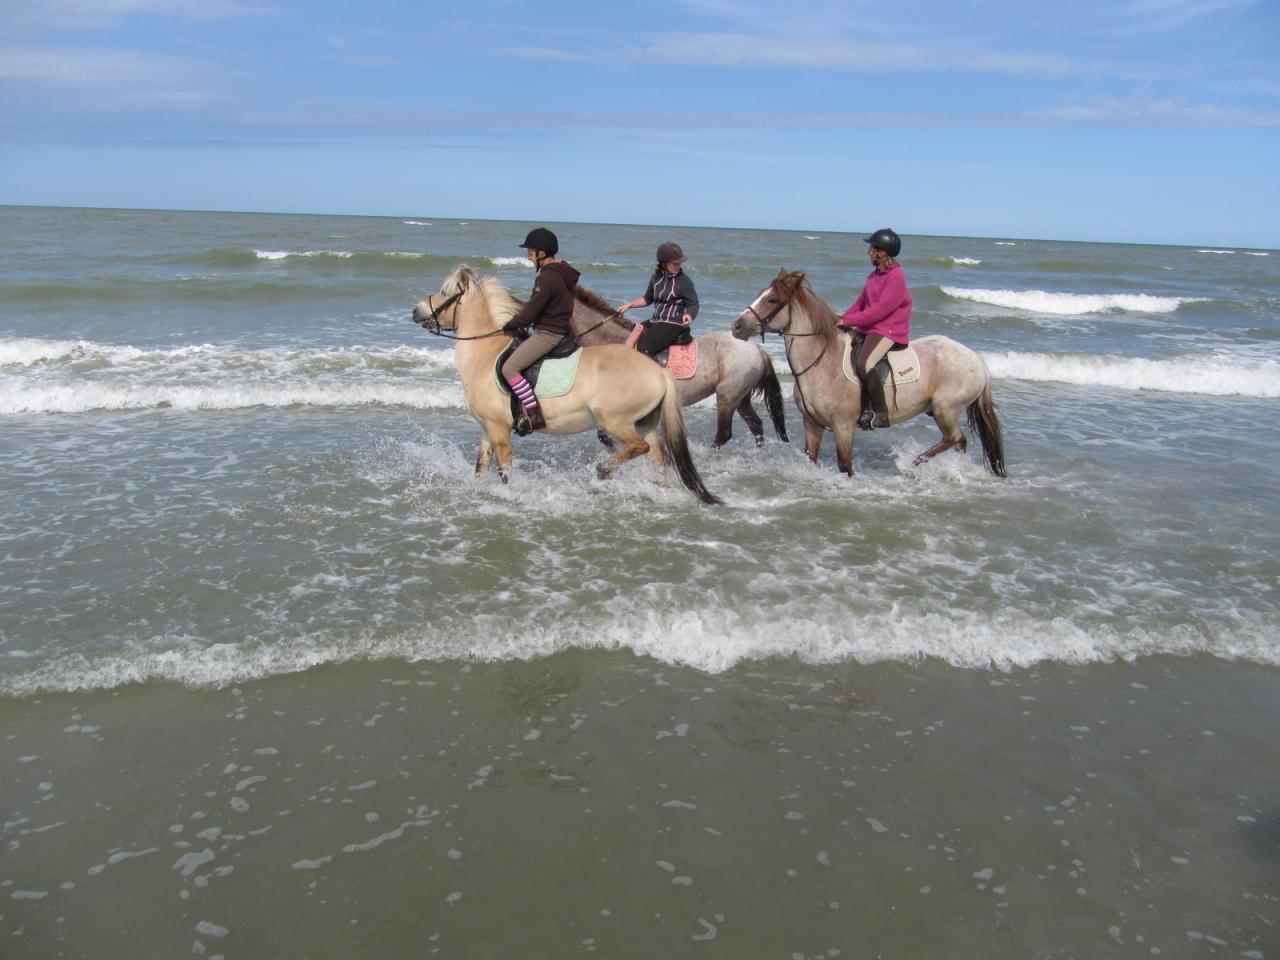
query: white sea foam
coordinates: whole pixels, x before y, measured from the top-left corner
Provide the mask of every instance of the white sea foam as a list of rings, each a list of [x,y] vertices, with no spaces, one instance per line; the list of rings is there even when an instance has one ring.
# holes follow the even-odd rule
[[[1227,396],[1231,395],[1265,398],[1280,398],[1280,362],[1220,356],[1192,359],[1153,359],[1097,355],[1003,352],[983,353],[983,358],[994,377],[1018,380],[1057,382],[1110,388]]]
[[[982,263],[982,260],[968,257],[957,257],[953,256],[948,258],[952,263],[959,265],[978,265]]]
[[[1014,242],[1000,241],[995,241],[993,245],[1000,245],[1013,246],[1017,244]]]
[[[1184,303],[1202,302],[1203,298],[1193,298],[1136,294],[1082,294],[1033,290],[1027,291],[976,289],[941,287],[942,292],[952,298],[1037,313],[1066,316],[1077,316],[1114,311],[1121,311],[1164,314],[1174,312]]]
[[[1236,250],[1224,249],[1200,249],[1196,252],[1203,254],[1213,254],[1226,255],[1235,254]]]
[[[97,410],[127,410],[165,407],[186,410],[232,409],[259,406],[343,406],[378,404],[422,408],[462,408],[463,394],[455,376],[453,350],[408,347],[278,348],[254,349],[205,344],[158,350],[87,342],[9,338],[0,340],[0,414],[75,413]]]
[[[496,267],[509,266],[518,266],[532,268],[532,263],[525,257],[504,256],[486,257],[492,265]]]
[[[419,221],[411,220],[402,221],[403,224],[408,225],[416,225],[429,226],[434,225],[430,222]]]
[[[1009,669],[1049,662],[1078,664],[1132,659],[1151,655],[1204,653],[1280,666],[1280,631],[1273,622],[1245,621],[1208,633],[1190,624],[1174,628],[1118,630],[1109,626],[1086,627],[1065,617],[1044,620],[1007,605],[988,611],[947,610],[940,613],[906,613],[897,609],[850,620],[846,605],[833,604],[819,610],[802,604],[771,613],[740,604],[699,610],[634,612],[599,621],[524,622],[520,631],[494,631],[489,623],[443,630],[433,626],[395,637],[353,636],[335,631],[289,642],[216,644],[196,649],[181,640],[153,652],[90,658],[78,655],[48,662],[37,669],[0,679],[0,695],[28,696],[44,692],[107,689],[149,680],[163,680],[193,686],[224,686],[267,676],[295,673],[325,664],[391,658],[413,662],[464,659],[493,661],[533,659],[569,649],[630,650],[665,663],[685,665],[716,675],[746,661],[791,656],[808,663],[913,661],[930,656],[962,668]]]
[[[254,250],[255,256],[259,259],[274,261],[295,257],[305,258],[328,257],[343,259],[348,259],[354,256],[354,253],[347,251],[274,251]]]

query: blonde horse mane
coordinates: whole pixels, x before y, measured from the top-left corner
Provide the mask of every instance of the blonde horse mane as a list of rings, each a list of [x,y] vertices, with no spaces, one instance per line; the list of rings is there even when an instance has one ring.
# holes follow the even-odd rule
[[[451,294],[466,288],[463,298],[464,303],[471,299],[477,293],[482,297],[492,317],[501,324],[512,318],[524,304],[504,288],[493,275],[480,275],[469,265],[463,264],[456,268],[445,280],[441,288],[442,293]]]

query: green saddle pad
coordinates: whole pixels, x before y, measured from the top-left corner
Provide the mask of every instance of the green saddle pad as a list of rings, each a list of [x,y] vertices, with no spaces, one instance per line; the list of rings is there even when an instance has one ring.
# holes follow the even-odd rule
[[[538,398],[549,398],[563,396],[571,390],[575,381],[578,365],[582,352],[580,347],[569,356],[562,359],[543,359],[534,388],[535,394]],[[495,366],[495,376],[505,391],[510,392],[510,388],[502,381],[500,371]]]

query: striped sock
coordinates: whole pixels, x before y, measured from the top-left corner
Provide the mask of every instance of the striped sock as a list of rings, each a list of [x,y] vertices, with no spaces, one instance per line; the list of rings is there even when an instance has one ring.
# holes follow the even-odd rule
[[[537,408],[538,404],[533,389],[521,374],[507,380],[513,391],[524,407],[529,410]]]

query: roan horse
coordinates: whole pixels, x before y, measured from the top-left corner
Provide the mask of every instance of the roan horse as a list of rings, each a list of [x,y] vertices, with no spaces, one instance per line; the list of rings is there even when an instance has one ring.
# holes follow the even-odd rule
[[[717,331],[695,337],[698,348],[697,365],[693,377],[676,381],[682,402],[686,407],[715,393],[717,403],[717,428],[713,446],[719,448],[731,438],[733,413],[735,409],[747,424],[758,446],[764,441],[763,425],[751,403],[752,395],[763,395],[775,432],[780,440],[788,442],[781,389],[770,357],[760,345],[740,341],[725,331]],[[571,323],[577,340],[585,346],[609,343],[625,343],[637,324],[622,317],[599,295],[580,286],[575,289],[576,301]]]
[[[825,429],[831,429],[835,437],[838,469],[852,476],[854,431],[861,412],[861,385],[849,381],[842,371],[842,339],[837,327],[838,319],[827,303],[814,293],[802,273],[782,271],[738,317],[733,324],[734,336],[745,339],[756,333],[777,332],[783,335],[788,361],[795,378],[795,399],[804,421],[806,454],[816,461]],[[885,390],[892,423],[904,422],[924,412],[932,416],[944,438],[916,459],[916,465],[954,446],[963,451],[968,447],[959,416],[967,410],[970,428],[978,433],[989,469],[998,476],[1006,476],[1001,429],[990,393],[990,376],[981,358],[972,350],[944,336],[928,336],[912,341],[920,362],[920,379],[910,383],[886,383]]]
[[[549,433],[568,434],[601,427],[623,447],[597,466],[597,475],[603,480],[624,462],[647,453],[662,475],[668,462],[674,465],[684,486],[706,504],[720,503],[706,488],[690,456],[678,390],[672,376],[648,358],[624,346],[608,345],[583,349],[573,386],[565,395],[540,401]],[[468,408],[484,429],[475,468],[478,475],[488,469],[492,454],[503,482],[510,482],[512,466],[511,435],[513,425],[510,400],[498,383],[494,364],[511,339],[500,329],[521,306],[493,277],[479,278],[471,268],[462,266],[448,276],[437,294],[426,297],[415,306],[413,320],[435,334],[449,329],[457,343],[455,356]]]

